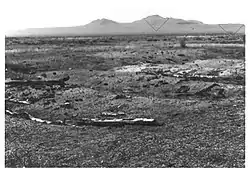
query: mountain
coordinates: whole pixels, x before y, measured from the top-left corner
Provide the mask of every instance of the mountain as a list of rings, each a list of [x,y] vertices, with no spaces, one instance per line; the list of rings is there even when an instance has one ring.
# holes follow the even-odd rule
[[[117,24],[119,23],[116,22],[108,19],[102,18],[104,19],[98,19],[91,22],[90,24],[101,25]]]
[[[67,36],[102,35],[118,35],[123,34],[121,35],[132,34],[179,34],[202,33],[225,33],[225,30],[229,32],[234,32],[238,30],[243,24],[233,24],[221,25],[224,29],[224,31],[219,25],[213,24],[205,24],[199,21],[193,20],[187,20],[172,18],[164,18],[158,15],[152,15],[136,21],[129,23],[121,23],[107,19],[103,18],[104,19],[98,19],[93,21],[88,24],[82,26],[66,27],[42,28],[36,28],[26,29],[12,32],[5,35],[8,36]],[[243,26],[239,31],[239,33],[245,33],[245,29]]]

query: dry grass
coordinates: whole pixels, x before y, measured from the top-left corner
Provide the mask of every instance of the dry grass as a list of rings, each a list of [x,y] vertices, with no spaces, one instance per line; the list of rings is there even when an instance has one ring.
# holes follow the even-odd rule
[[[123,110],[127,113],[154,118],[164,122],[164,126],[155,127],[137,126],[111,127],[98,127],[88,126],[80,128],[65,126],[48,125],[18,118],[5,117],[5,167],[12,167],[245,167],[245,109],[244,94],[234,93],[227,99],[194,98],[186,97],[167,98],[163,96],[172,91],[171,84],[156,88],[154,81],[136,80],[136,75],[111,76],[112,72],[107,70],[125,65],[148,61],[155,63],[166,63],[172,65],[177,64],[163,58],[178,59],[178,64],[186,63],[199,59],[212,59],[222,57],[228,59],[244,59],[242,48],[188,48],[184,49],[166,47],[161,41],[173,41],[163,37],[153,43],[163,45],[161,52],[149,43],[145,43],[146,37],[141,40],[135,37],[120,37],[107,41],[102,38],[94,38],[90,41],[86,40],[62,40],[42,38],[35,41],[31,38],[12,40],[7,40],[7,48],[15,48],[27,41],[23,46],[40,47],[38,52],[6,53],[7,58],[13,58],[18,61],[17,65],[24,63],[29,64],[37,69],[37,73],[46,71],[47,78],[53,77],[58,79],[65,73],[71,76],[70,83],[77,83],[79,88],[85,90],[79,94],[73,95],[74,90],[67,88],[56,90],[62,93],[54,98],[55,102],[48,105],[43,105],[47,98],[39,99],[43,92],[49,92],[44,89],[40,90],[31,89],[38,97],[38,102],[26,107],[16,107],[12,105],[5,107],[16,110],[29,110],[35,117],[55,119],[64,116],[66,111],[70,117],[76,112],[80,113],[78,117],[93,117],[98,113],[119,104],[126,104]],[[105,51],[103,44],[107,44],[111,47],[117,43],[137,47],[130,50],[120,49],[129,55],[125,58],[117,58],[97,57],[93,54]],[[124,87],[130,87],[137,90],[143,81],[151,87],[142,87],[142,93],[131,93],[133,101],[117,100],[112,101],[107,97],[115,92],[120,94]],[[69,99],[73,102],[76,109],[65,110],[61,108],[55,112],[53,105],[62,103]],[[19,98],[28,98],[20,94],[26,91],[16,88],[5,92],[7,96],[13,95]],[[6,77],[20,76],[35,77],[35,75],[22,74],[23,71],[7,71]],[[79,98],[80,95],[83,101],[75,103],[75,98]],[[27,93],[31,98],[35,94]],[[49,44],[53,48],[47,50]],[[244,91],[244,85],[239,91]],[[178,56],[181,52],[184,56]],[[47,49],[44,53],[42,48]],[[47,59],[53,60],[48,63]],[[73,68],[69,72],[68,68]],[[176,38],[172,39],[177,42]]]
[[[244,161],[245,157],[244,152],[245,148],[244,121],[244,104],[239,102],[236,107],[231,106],[223,107],[205,112],[200,111],[195,113],[185,113],[169,115],[162,112],[158,111],[166,125],[162,127],[147,127],[137,126],[115,127],[91,127],[91,126],[79,128],[62,126],[47,125],[21,119],[11,118],[6,115],[6,142],[5,146],[6,156],[6,167],[244,167]]]

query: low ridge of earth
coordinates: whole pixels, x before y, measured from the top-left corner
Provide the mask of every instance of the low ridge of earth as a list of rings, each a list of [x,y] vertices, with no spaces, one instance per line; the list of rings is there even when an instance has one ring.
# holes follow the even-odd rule
[[[137,36],[67,37],[40,37],[6,38],[5,57],[6,68],[5,73],[6,82],[5,89],[5,163],[6,167],[245,167],[245,49],[242,35],[214,35],[186,37],[186,46],[181,47],[179,41],[184,38],[180,36],[148,35]],[[124,119],[153,119],[162,124],[153,126],[147,125],[98,126],[86,125],[78,126],[76,122],[83,119],[117,120]],[[27,119],[27,114],[33,117]],[[52,123],[44,123],[50,120]]]

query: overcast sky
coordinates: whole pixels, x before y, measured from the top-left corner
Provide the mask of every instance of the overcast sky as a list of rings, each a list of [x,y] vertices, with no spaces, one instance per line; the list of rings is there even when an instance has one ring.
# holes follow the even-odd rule
[[[5,31],[29,28],[51,27],[72,26],[83,25],[97,19],[104,18],[111,19],[118,22],[130,22],[141,19],[147,16],[157,14],[163,17],[168,17],[179,18],[189,20],[198,20],[208,24],[233,23],[246,23],[246,18],[247,7],[246,0],[170,0],[95,0],[5,0],[4,5],[4,26]]]

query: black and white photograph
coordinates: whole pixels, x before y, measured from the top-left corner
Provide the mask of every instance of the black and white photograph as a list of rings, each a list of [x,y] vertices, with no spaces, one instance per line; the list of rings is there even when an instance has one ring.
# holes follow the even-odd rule
[[[4,4],[4,50],[5,60],[1,63],[4,65],[5,95],[2,112],[4,129],[3,134],[4,159],[2,163],[5,168],[242,168],[246,168],[245,153],[246,140],[245,136],[246,82],[246,29],[247,25],[246,18],[247,5],[246,0],[229,1],[219,0],[200,1],[194,0],[84,0],[6,0]]]

